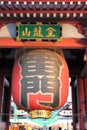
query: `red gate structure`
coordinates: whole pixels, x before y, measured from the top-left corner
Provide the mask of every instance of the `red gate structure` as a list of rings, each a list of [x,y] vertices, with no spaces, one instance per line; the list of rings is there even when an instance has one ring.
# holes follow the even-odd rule
[[[76,130],[78,124],[79,130],[82,130],[87,129],[87,1],[85,0],[71,0],[73,1],[67,0],[36,0],[30,1],[32,0],[18,0],[20,1],[12,0],[0,0],[0,113],[3,113],[0,115],[1,121],[7,122],[6,123],[6,130],[8,130],[9,124],[10,102],[11,104],[11,85],[12,71],[15,59],[19,57],[19,55],[25,51],[26,50],[42,49],[51,50],[57,52],[62,51],[68,65],[69,71],[69,75],[71,79],[72,94],[73,122],[73,130]],[[36,39],[32,38],[28,39],[17,38],[20,34],[18,28],[20,24],[24,24],[41,25],[57,25],[57,24],[61,26],[60,33],[60,39],[51,39],[52,33],[51,31],[50,33],[50,38],[44,39],[40,37]],[[26,28],[24,34],[28,35],[28,31]]]

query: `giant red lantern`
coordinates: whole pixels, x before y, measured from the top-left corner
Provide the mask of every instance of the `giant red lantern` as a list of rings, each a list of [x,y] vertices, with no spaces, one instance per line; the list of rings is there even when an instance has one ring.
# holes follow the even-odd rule
[[[65,60],[64,57],[59,54],[56,53],[56,52],[45,50],[31,50],[33,51],[26,52],[17,60],[16,60],[13,68],[12,81],[12,92],[14,101],[20,109],[22,109],[30,111],[31,117],[33,118],[41,116],[47,118],[51,117],[50,116],[50,111],[58,109],[62,107],[66,101],[68,96],[69,80],[69,74],[67,65]]]

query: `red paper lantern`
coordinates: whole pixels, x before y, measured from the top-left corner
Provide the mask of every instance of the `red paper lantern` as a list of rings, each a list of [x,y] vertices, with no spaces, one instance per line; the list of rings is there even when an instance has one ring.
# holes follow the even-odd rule
[[[69,80],[69,73],[67,65],[65,60],[64,57],[63,57],[55,52],[46,50],[35,50],[27,52],[26,52],[17,60],[16,60],[13,68],[12,81],[12,92],[14,101],[20,109],[29,110],[27,111],[38,110],[46,110],[50,111],[58,109],[62,107],[66,101],[68,96]]]

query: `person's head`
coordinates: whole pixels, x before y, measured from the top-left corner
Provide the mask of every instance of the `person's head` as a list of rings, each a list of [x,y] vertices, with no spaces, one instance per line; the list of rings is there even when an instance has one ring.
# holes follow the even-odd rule
[[[62,130],[61,126],[60,128],[59,126],[59,130]]]

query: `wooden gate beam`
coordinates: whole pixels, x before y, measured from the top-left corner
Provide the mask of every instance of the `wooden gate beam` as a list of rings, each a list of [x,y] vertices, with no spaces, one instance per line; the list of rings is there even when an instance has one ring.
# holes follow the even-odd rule
[[[18,48],[22,47],[29,48],[56,48],[54,47],[58,48],[56,47],[63,49],[79,49],[86,48],[87,46],[87,39],[77,39],[73,38],[75,39],[71,38],[63,38],[62,41],[54,41],[56,42],[48,41],[45,42],[41,41],[25,41],[27,42],[19,41],[14,40],[16,39],[10,38],[0,38],[0,48]]]

